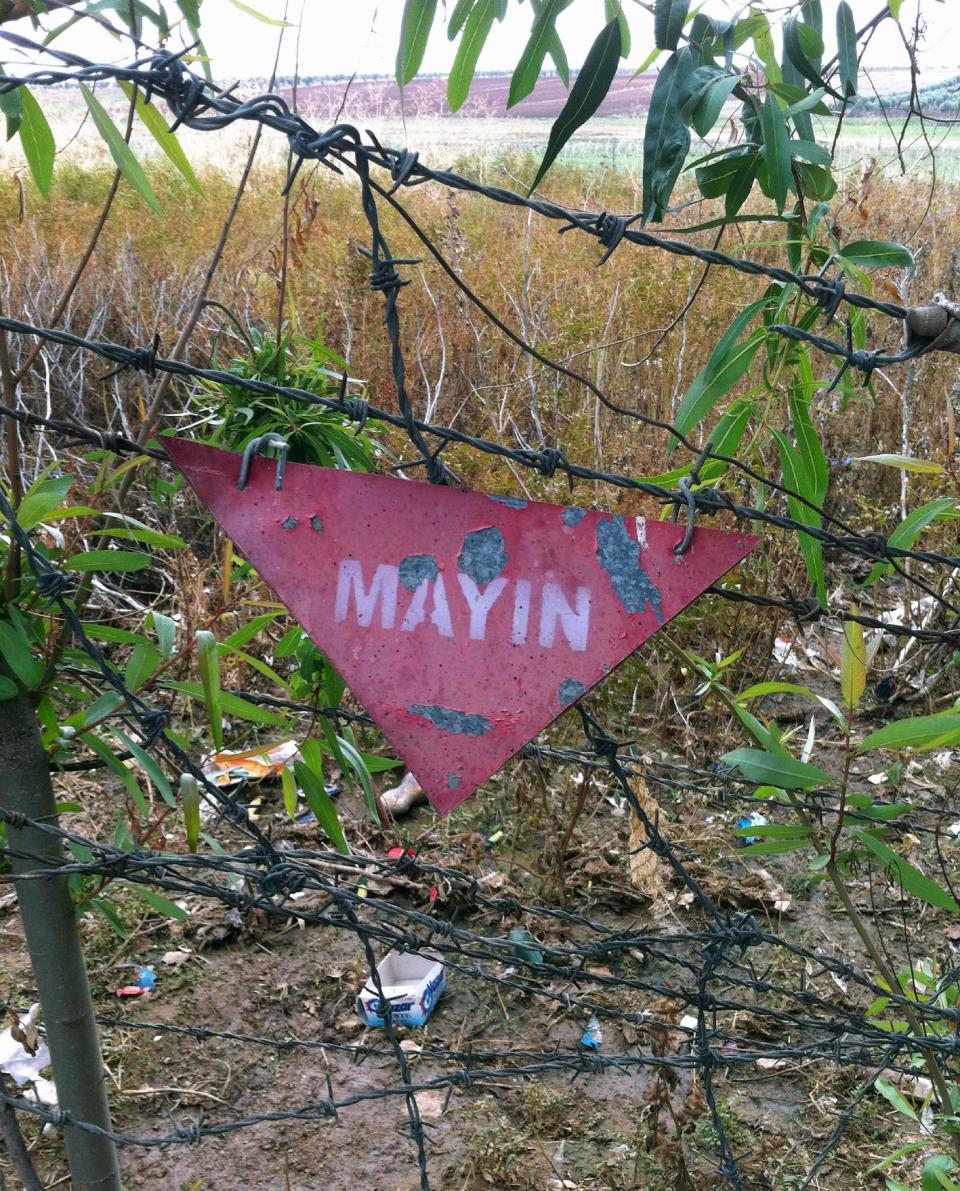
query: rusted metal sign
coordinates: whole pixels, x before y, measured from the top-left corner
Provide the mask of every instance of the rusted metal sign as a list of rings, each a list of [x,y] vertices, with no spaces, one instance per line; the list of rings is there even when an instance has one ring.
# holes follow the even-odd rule
[[[674,555],[684,527],[577,508],[542,504],[291,463],[278,491],[274,461],[254,458],[243,491],[237,488],[241,465],[238,455],[182,440],[164,441],[173,460],[237,546],[337,668],[441,813],[447,814],[497,771],[508,759],[752,549],[755,537],[696,528],[688,554]]]

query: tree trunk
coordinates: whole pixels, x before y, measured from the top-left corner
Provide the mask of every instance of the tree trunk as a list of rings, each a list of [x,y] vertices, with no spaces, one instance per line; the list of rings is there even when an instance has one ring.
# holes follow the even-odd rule
[[[7,823],[7,838],[10,851],[26,853],[28,858],[11,857],[19,908],[43,1015],[60,1107],[76,1119],[110,1130],[111,1125],[97,1031],[74,908],[65,877],[16,881],[16,875],[38,869],[55,868],[64,858],[59,838],[33,827],[16,827]],[[57,822],[54,793],[34,711],[26,693],[0,704],[0,805],[7,811],[52,824]],[[66,1126],[64,1136],[73,1191],[121,1191],[115,1145],[109,1139]]]

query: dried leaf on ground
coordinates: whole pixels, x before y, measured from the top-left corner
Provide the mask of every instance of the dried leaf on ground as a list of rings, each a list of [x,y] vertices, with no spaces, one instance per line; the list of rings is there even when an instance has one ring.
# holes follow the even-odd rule
[[[663,882],[657,856],[653,850],[646,846],[649,842],[647,832],[641,820],[631,806],[629,867],[631,883],[653,901],[662,893]],[[638,776],[631,779],[630,784],[636,798],[644,813],[651,822],[656,822],[660,809],[647,789],[643,779]]]

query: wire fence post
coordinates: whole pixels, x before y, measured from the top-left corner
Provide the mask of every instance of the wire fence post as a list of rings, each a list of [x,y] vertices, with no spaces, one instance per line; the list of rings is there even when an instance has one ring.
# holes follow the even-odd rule
[[[28,818],[55,826],[57,821],[55,797],[34,709],[24,692],[4,702],[0,725],[0,807],[8,812],[7,843],[21,918],[43,1014],[60,1109],[72,1117],[110,1131],[111,1123],[97,1029],[73,903],[65,876],[24,879],[24,874],[39,870],[55,870],[63,864],[62,844],[56,835],[15,820]],[[73,1191],[121,1191],[116,1147],[110,1138],[66,1126],[63,1132]]]

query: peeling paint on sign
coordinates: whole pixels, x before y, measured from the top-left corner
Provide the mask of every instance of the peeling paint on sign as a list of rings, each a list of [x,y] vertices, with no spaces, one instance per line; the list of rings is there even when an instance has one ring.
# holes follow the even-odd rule
[[[508,496],[490,496],[489,499],[500,505],[516,510],[522,510],[526,508],[528,502],[525,500]]]
[[[575,679],[571,678],[565,678],[561,683],[559,689],[559,699],[561,704],[565,707],[574,702],[586,693],[586,689],[582,683]]]
[[[583,509],[574,507],[566,507],[563,511],[562,518],[564,525],[573,528],[579,525],[586,515],[588,511]]]
[[[498,578],[506,566],[508,561],[503,535],[498,528],[489,527],[466,534],[458,560],[459,569],[477,584],[487,584]]]
[[[492,730],[492,726],[488,720],[482,716],[437,706],[411,705],[408,709],[411,714],[425,719],[440,731],[453,734],[478,737],[486,735]]]
[[[287,531],[295,530],[299,525],[299,521],[296,517],[288,516],[282,523],[282,528]]]
[[[399,581],[403,587],[412,592],[416,590],[424,581],[435,582],[439,574],[439,570],[435,556],[430,555],[409,555],[402,560],[399,565]]]
[[[321,519],[318,514],[313,514],[310,518],[310,526],[313,531],[318,534],[322,534],[323,528]]]
[[[661,591],[652,581],[640,562],[641,546],[639,542],[629,538],[623,517],[618,517],[611,520],[600,520],[596,526],[597,557],[608,576],[615,592],[627,613],[641,613],[649,606],[653,611],[660,625],[664,623]]]

